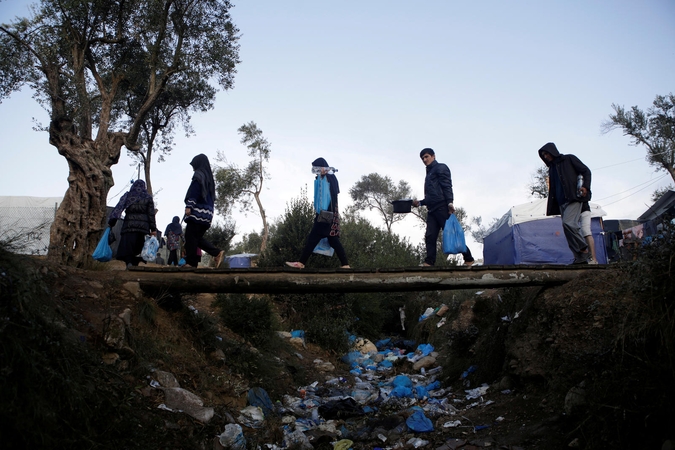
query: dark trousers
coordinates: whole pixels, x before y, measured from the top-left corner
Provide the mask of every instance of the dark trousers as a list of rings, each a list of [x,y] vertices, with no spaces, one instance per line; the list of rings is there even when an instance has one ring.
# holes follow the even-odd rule
[[[214,257],[222,251],[203,238],[210,225],[201,224],[189,221],[186,226],[185,236],[186,264],[196,268],[200,259],[197,253],[197,248],[200,248],[209,254]]]
[[[141,232],[128,232],[126,233],[121,233],[116,256],[116,259],[123,261],[127,264],[130,264],[137,267],[140,262],[145,262],[139,255],[143,248],[145,241],[146,234]]]
[[[424,262],[433,266],[435,263],[437,255],[437,244],[439,232],[444,228],[446,222],[450,216],[447,208],[444,204],[444,206],[428,212],[427,221],[427,226],[425,234],[425,242],[427,255]],[[467,245],[466,252],[461,253],[465,262],[470,262],[475,261]]]
[[[320,224],[315,221],[312,229],[306,240],[305,246],[299,260],[304,265],[306,264],[314,249],[322,238],[327,237],[329,244],[335,251],[342,265],[348,265],[348,262],[345,250],[341,244],[339,237],[329,235],[330,231],[330,224]]]
[[[177,266],[179,261],[177,254],[178,250],[174,249],[169,251],[169,257],[167,263],[169,266],[173,264]]]

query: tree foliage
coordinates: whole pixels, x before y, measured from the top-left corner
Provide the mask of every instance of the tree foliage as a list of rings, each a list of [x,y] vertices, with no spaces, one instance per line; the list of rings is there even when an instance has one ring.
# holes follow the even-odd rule
[[[226,220],[223,224],[215,223],[208,229],[204,235],[205,239],[210,242],[216,247],[229,253],[231,246],[231,242],[235,235],[235,225],[233,222]]]
[[[376,173],[371,174],[362,176],[349,191],[351,197],[354,202],[354,210],[360,210],[365,209],[378,211],[383,220],[388,233],[391,234],[391,228],[393,224],[405,218],[404,214],[394,214],[391,201],[410,198],[411,194],[411,189],[409,185],[406,181],[402,180],[396,185],[389,176],[382,176]]]
[[[540,199],[548,197],[548,167],[545,165],[541,165],[543,166],[538,167],[535,172],[531,174],[531,178],[530,182],[527,187],[531,196]]]
[[[162,95],[174,81],[187,80],[217,83],[223,89],[232,88],[238,56],[238,32],[229,15],[231,4],[226,0],[41,0],[32,18],[19,19],[8,25],[0,25],[0,100],[27,85],[34,93],[34,97],[49,112],[49,141],[69,164],[69,185],[51,228],[49,257],[67,264],[82,266],[91,261],[90,254],[105,227],[107,194],[113,185],[111,166],[118,163],[122,146],[135,152],[140,150],[139,138],[149,115],[161,101]]]
[[[190,124],[192,111],[205,112],[213,107],[216,91],[206,80],[200,79],[198,73],[184,73],[167,84],[166,88],[158,97],[155,105],[141,125],[141,132],[139,136],[139,147],[137,151],[127,150],[128,154],[143,166],[148,193],[153,194],[151,179],[151,164],[154,156],[158,157],[156,162],[163,162],[171,152],[174,146],[174,134],[178,126],[182,127],[187,137],[195,133]],[[147,80],[142,78],[132,91],[136,96],[130,99],[129,113],[130,117],[137,108],[133,103],[141,102],[147,89],[143,82]]]
[[[269,235],[269,227],[266,215],[260,196],[262,192],[264,181],[269,178],[265,165],[269,160],[271,152],[270,143],[263,137],[263,133],[253,121],[241,126],[238,131],[242,137],[240,142],[248,147],[248,156],[252,158],[245,169],[239,169],[235,164],[227,163],[225,156],[219,153],[219,160],[225,161],[227,166],[217,169],[215,176],[217,197],[216,206],[223,216],[227,214],[236,202],[239,206],[241,211],[252,211],[254,200],[263,223],[263,229],[261,242],[259,250],[263,254],[266,248]]]
[[[675,182],[675,96],[671,93],[665,96],[657,95],[651,107],[644,111],[635,106],[627,110],[622,106],[611,104],[615,114],[610,114],[609,119],[601,125],[602,132],[607,133],[615,129],[621,129],[624,135],[629,137],[633,146],[645,146],[647,150],[646,159],[649,164],[655,167],[657,171],[666,170]]]

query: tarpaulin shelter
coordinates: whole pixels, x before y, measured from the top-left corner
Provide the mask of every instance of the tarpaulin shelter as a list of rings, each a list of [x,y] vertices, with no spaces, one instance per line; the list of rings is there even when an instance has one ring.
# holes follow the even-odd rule
[[[571,264],[574,259],[564,234],[560,216],[546,216],[546,209],[547,199],[540,199],[531,202],[511,207],[503,217],[488,230],[483,242],[484,246],[483,251],[484,264],[512,265],[517,264]],[[600,264],[607,264],[607,256],[601,217],[607,214],[599,205],[590,202],[591,212],[591,229],[595,245],[597,259]]]

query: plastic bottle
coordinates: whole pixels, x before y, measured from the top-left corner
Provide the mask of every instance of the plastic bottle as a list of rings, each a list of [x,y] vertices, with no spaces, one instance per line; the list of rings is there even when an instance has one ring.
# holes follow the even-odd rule
[[[325,169],[326,173],[329,174],[333,174],[338,171],[336,168],[330,167],[321,167],[313,166],[312,169],[312,173],[316,175],[321,175],[322,169]]]
[[[583,197],[583,193],[582,193],[581,189],[583,185],[583,175],[579,174],[577,177],[577,191],[576,195],[580,198]]]

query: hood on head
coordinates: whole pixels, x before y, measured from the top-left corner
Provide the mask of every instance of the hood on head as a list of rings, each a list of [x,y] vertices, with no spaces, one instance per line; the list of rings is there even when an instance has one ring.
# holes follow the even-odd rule
[[[205,167],[210,167],[210,164],[207,156],[203,154],[198,154],[200,155],[195,156],[191,162],[190,163],[191,166],[196,170]]]
[[[174,216],[172,220],[172,224],[173,223],[177,224],[180,223],[180,218],[178,216]]]
[[[542,146],[538,151],[538,153],[543,162],[548,166],[549,166],[549,162],[546,161],[543,156],[542,152],[546,152],[550,154],[554,159],[561,155],[560,154],[557,148],[554,143],[550,142]]]
[[[328,164],[324,158],[318,158],[312,162],[312,166],[317,167],[329,167],[329,165]]]

